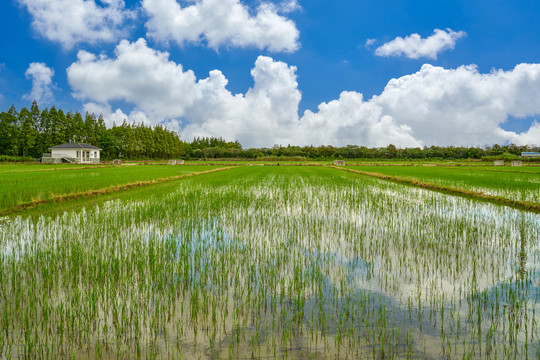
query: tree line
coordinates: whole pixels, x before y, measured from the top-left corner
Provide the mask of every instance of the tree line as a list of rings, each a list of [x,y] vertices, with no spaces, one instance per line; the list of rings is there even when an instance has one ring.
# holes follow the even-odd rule
[[[130,124],[125,121],[121,124],[107,128],[102,116],[97,117],[93,114],[87,113],[83,116],[80,112],[71,112],[65,113],[60,109],[53,108],[40,110],[35,100],[28,110],[25,106],[19,111],[13,106],[6,112],[0,113],[0,155],[23,157],[40,158],[43,153],[50,153],[49,148],[63,143],[76,142],[87,143],[102,148],[101,156],[105,159],[124,158],[146,158],[150,159],[179,158],[187,155],[189,145],[180,140],[179,134],[160,125],[154,126],[146,126],[142,124]]]
[[[261,157],[271,158],[282,157],[304,157],[310,159],[383,159],[424,160],[477,159],[496,157],[501,157],[511,159],[516,157],[527,151],[539,151],[540,148],[536,146],[519,146],[512,144],[502,146],[495,144],[482,147],[437,146],[409,148],[398,148],[391,144],[385,147],[369,148],[364,146],[348,145],[343,147],[323,146],[316,147],[312,146],[275,146],[272,148],[250,149],[248,151],[247,157],[254,155]]]
[[[226,146],[199,148],[192,148],[192,156],[196,158],[225,158],[278,160],[282,159],[303,160],[360,159],[387,160],[391,159],[412,160],[436,160],[483,159],[502,158],[510,160],[520,156],[521,152],[532,151],[538,152],[540,148],[536,146],[519,146],[512,144],[502,146],[498,145],[488,145],[481,147],[432,146],[420,148],[398,148],[391,144],[385,147],[369,148],[364,146],[350,145],[342,147],[326,146],[283,146],[279,145],[269,148],[257,148],[243,149],[239,147]]]
[[[0,156],[34,158],[39,158],[53,146],[69,142],[81,142],[91,144],[102,148],[101,158],[106,160],[115,158],[136,159],[166,159],[171,158],[194,159],[310,159],[317,160],[340,159],[397,159],[410,160],[433,159],[477,159],[493,157],[515,157],[526,151],[539,151],[539,146],[495,145],[480,147],[433,146],[420,148],[398,148],[391,144],[385,147],[373,148],[356,145],[350,145],[342,147],[324,146],[286,146],[276,145],[270,148],[254,148],[244,149],[238,141],[227,141],[221,138],[208,137],[196,138],[189,143],[181,140],[180,134],[161,125],[151,126],[125,122],[107,129],[102,115],[98,116],[88,113],[71,112],[65,113],[60,109],[53,108],[40,110],[35,100],[29,109],[24,107],[19,111],[13,106],[6,112],[0,112]]]

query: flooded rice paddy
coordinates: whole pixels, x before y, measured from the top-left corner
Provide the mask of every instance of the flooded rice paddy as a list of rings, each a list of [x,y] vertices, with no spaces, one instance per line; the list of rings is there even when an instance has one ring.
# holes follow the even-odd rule
[[[180,182],[167,196],[150,196],[138,201],[110,201],[95,208],[36,219],[21,217],[0,223],[0,358],[88,358],[285,359],[540,359],[540,215],[326,169],[259,168],[209,176]]]

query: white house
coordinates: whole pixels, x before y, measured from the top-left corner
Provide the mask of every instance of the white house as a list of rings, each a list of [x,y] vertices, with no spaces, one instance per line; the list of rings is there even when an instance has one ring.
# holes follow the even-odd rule
[[[73,163],[100,163],[100,151],[103,150],[93,145],[82,143],[66,143],[49,148],[52,152],[49,154],[43,154],[42,162],[47,163],[60,163],[64,162]]]

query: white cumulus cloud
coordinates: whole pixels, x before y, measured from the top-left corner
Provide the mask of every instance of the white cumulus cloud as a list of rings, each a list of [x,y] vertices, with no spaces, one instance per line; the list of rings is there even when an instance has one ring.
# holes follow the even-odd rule
[[[23,99],[30,100],[36,100],[38,104],[45,103],[49,103],[53,101],[54,97],[53,98],[52,87],[53,87],[52,78],[54,75],[54,70],[43,63],[35,62],[31,62],[25,74],[26,78],[32,80],[32,89],[30,93],[23,96]]]
[[[134,104],[136,114],[141,112],[147,115],[149,122],[156,124],[164,121],[177,127],[183,126],[186,138],[197,135],[209,135],[243,139],[245,144],[265,143],[274,139],[291,139],[298,119],[298,107],[301,97],[296,80],[296,68],[263,56],[258,58],[252,73],[255,82],[253,87],[245,94],[233,94],[226,88],[228,81],[219,70],[211,71],[207,78],[198,80],[190,69],[185,71],[181,65],[170,61],[167,53],[154,50],[148,47],[144,38],[132,43],[124,40],[116,47],[115,58],[94,55],[84,51],[79,52],[78,61],[70,66],[67,71],[69,83],[74,91],[74,96],[84,101],[89,100],[85,109],[97,113],[103,113],[109,123],[118,122],[125,114],[111,109],[110,102],[119,100]]]
[[[390,80],[382,93],[369,99],[357,92],[343,92],[338,99],[319,105],[317,112],[307,110],[299,117],[298,110],[301,99],[295,67],[265,56],[258,57],[251,72],[254,84],[245,94],[233,94],[227,88],[228,80],[220,70],[212,70],[207,78],[197,79],[193,72],[170,60],[167,53],[150,49],[144,39],[131,43],[123,40],[117,47],[114,58],[94,55],[83,51],[79,52],[77,61],[68,68],[68,79],[76,97],[86,102],[85,110],[103,113],[110,123],[120,123],[123,119],[150,124],[164,123],[181,132],[184,139],[189,140],[195,136],[215,136],[238,140],[247,147],[271,146],[275,144],[321,145],[328,144],[339,146],[354,144],[369,146],[385,146],[391,143],[403,147],[430,145],[480,145],[510,142],[526,144],[539,142],[540,125],[535,122],[527,132],[519,134],[501,128],[510,115],[517,118],[540,114],[540,64],[520,64],[510,71],[494,71],[482,75],[475,66],[463,66],[452,70],[425,64],[417,73]],[[112,110],[110,103],[123,100],[135,107],[127,116],[121,109]]]
[[[412,59],[427,58],[436,59],[438,54],[443,51],[454,48],[457,40],[465,36],[467,34],[462,31],[455,32],[450,29],[445,30],[435,29],[433,34],[427,38],[423,38],[417,33],[412,34],[403,38],[398,36],[393,40],[384,44],[376,49],[375,54],[379,56],[387,57],[394,56],[405,56]]]
[[[212,71],[207,79],[199,81],[198,86],[200,96],[187,113],[186,119],[188,124],[183,131],[187,139],[197,136],[222,136],[229,139],[238,139],[247,146],[272,145],[276,143],[293,143],[298,133],[298,107],[301,97],[296,78],[296,68],[274,60],[268,57],[259,56],[251,73],[254,79],[254,86],[248,90],[246,94],[233,95],[226,88],[227,80],[223,74],[217,70]]]
[[[93,0],[16,0],[26,7],[33,18],[32,26],[44,37],[52,41],[59,42],[63,47],[68,49],[81,42],[95,43],[101,41],[110,42],[115,41],[123,32],[121,27],[126,19],[133,16],[132,12],[125,10],[124,0],[101,0],[97,3]]]
[[[522,143],[526,142],[526,136],[504,131],[500,126],[507,120],[508,116],[520,117],[531,116],[540,113],[540,64],[520,64],[510,71],[495,71],[482,75],[475,66],[462,66],[456,69],[447,69],[426,64],[416,73],[391,80],[382,93],[370,100],[383,108],[383,115],[389,115],[400,124],[406,124],[413,129],[414,136],[427,144],[452,145],[482,145],[490,143],[503,143],[507,141]]]
[[[507,132],[506,134],[509,138],[511,143],[514,143],[520,145],[540,145],[540,123],[535,121],[531,126],[528,131],[524,132],[520,134],[516,134],[512,132]]]
[[[181,65],[168,60],[168,53],[154,50],[148,47],[144,38],[132,43],[126,40],[121,41],[115,50],[116,58],[112,59],[102,55],[98,57],[86,51],[78,51],[78,61],[67,68],[68,80],[74,92],[75,97],[83,99],[90,99],[98,103],[106,104],[111,101],[122,100],[135,104],[146,111],[149,116],[158,119],[181,117],[185,115],[185,109],[189,107],[198,95],[195,91],[196,78],[192,70],[184,71]]]
[[[175,0],[143,0],[142,5],[149,17],[146,27],[150,38],[163,42],[173,41],[181,45],[188,43],[198,43],[205,40],[210,48],[217,49],[222,46],[247,47],[252,47],[260,49],[267,49],[274,52],[294,52],[298,47],[299,32],[293,21],[278,13],[287,13],[298,8],[296,1],[288,1],[278,5],[266,2],[261,2],[254,15],[250,14],[250,9],[238,0],[195,0],[193,4],[183,7]]]
[[[413,136],[411,128],[405,124],[399,124],[390,116],[383,113],[383,108],[375,102],[369,101],[364,101],[362,94],[357,92],[343,92],[339,99],[319,105],[318,112],[306,111],[300,122],[300,132],[304,138],[302,143],[315,144],[333,144],[340,145],[355,144],[376,147],[385,146],[391,143],[401,147],[410,147],[421,146],[422,142],[418,140]]]

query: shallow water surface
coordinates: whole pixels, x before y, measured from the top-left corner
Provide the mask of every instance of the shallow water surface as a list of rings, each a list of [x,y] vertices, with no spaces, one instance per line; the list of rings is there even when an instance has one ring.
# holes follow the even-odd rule
[[[284,175],[282,169],[260,169],[266,175],[213,186],[191,182],[167,196],[129,202],[114,201],[88,211],[69,212],[55,218],[28,219],[17,218],[0,226],[0,271],[0,355],[6,358],[24,357],[39,358],[309,358],[313,359],[400,358],[444,359],[451,358],[539,358],[540,282],[540,216],[461,198],[348,175],[331,178],[295,173]]]

